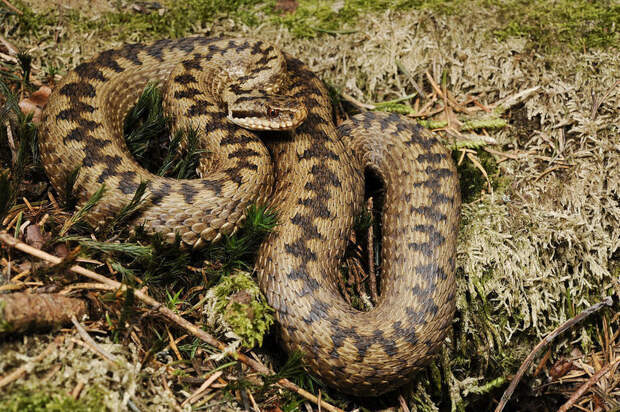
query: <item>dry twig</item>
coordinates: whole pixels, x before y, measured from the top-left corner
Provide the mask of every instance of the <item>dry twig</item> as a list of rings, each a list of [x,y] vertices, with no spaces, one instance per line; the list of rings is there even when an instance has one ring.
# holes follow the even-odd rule
[[[16,7],[11,4],[8,0],[2,0],[3,3],[10,9],[14,12],[20,15],[23,15],[23,12]]]
[[[597,312],[606,306],[612,306],[613,302],[613,298],[609,296],[602,301],[589,307],[574,317],[570,319],[561,325],[544,338],[530,353],[524,361],[508,387],[503,394],[500,401],[496,407],[495,412],[501,412],[512,395],[522,377],[533,361],[536,355],[547,345],[551,342],[559,335],[590,315]]]
[[[374,237],[373,218],[371,218],[370,225],[368,229],[368,262],[370,285],[370,292],[372,299],[374,305],[378,302],[378,293],[376,277],[374,262]],[[367,204],[367,210],[371,217],[373,215],[373,198],[369,197]]]

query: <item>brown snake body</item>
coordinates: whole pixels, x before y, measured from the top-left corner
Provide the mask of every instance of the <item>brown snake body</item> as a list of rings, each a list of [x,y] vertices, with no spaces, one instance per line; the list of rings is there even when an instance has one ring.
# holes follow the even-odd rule
[[[196,246],[237,229],[250,202],[269,203],[278,211],[279,223],[260,248],[256,265],[260,285],[275,313],[284,346],[289,350],[301,350],[311,371],[321,376],[328,384],[348,393],[365,396],[383,393],[408,381],[413,371],[423,366],[441,343],[452,320],[455,299],[454,262],[460,200],[455,168],[446,149],[426,130],[405,118],[394,114],[365,113],[354,117],[336,129],[331,119],[332,107],[323,84],[303,63],[258,40],[189,38],[178,40],[164,40],[148,45],[132,45],[103,53],[69,73],[54,92],[42,118],[40,148],[45,169],[55,189],[62,193],[66,176],[79,165],[81,169],[76,190],[82,203],[105,183],[107,192],[90,215],[91,223],[99,224],[130,201],[140,181],[148,182],[148,201],[135,221],[152,231],[160,231],[170,238],[179,232],[185,243]],[[200,164],[201,179],[175,180],[152,175],[138,165],[129,155],[122,136],[123,116],[135,102],[148,81],[164,81],[168,76],[165,106],[178,117],[176,128],[189,126],[201,129],[201,140],[210,152]],[[382,292],[375,309],[360,313],[345,303],[337,288],[337,269],[363,196],[363,168],[373,168],[385,182],[385,198],[382,222]],[[277,118],[282,130],[295,129],[275,135],[267,150],[253,133],[236,125],[263,130],[265,123],[256,113],[262,111]],[[306,119],[297,126],[301,111]],[[271,95],[265,104],[260,95]]]

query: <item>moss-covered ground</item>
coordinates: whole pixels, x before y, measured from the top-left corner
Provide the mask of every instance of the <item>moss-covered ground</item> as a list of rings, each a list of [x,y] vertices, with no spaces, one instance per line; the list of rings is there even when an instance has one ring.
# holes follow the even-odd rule
[[[318,384],[291,363],[286,366],[271,334],[265,336],[258,357],[303,387],[344,409],[399,409],[398,394],[412,411],[492,409],[524,358],[543,336],[585,308],[612,294],[616,306],[570,329],[539,356],[510,402],[510,410],[554,410],[601,365],[620,356],[618,298],[620,291],[620,6],[616,1],[562,0],[537,2],[520,0],[398,0],[298,1],[204,0],[146,2],[85,0],[9,1],[19,13],[0,2],[0,36],[32,59],[30,83],[21,84],[24,55],[16,56],[5,43],[0,41],[0,78],[21,99],[42,84],[51,84],[83,60],[123,43],[197,34],[257,37],[272,42],[308,63],[333,90],[336,103],[346,111],[354,111],[354,100],[373,105],[399,100],[387,105],[436,126],[472,113],[431,112],[442,105],[432,83],[466,107],[483,107],[508,125],[464,131],[456,142],[449,129],[436,131],[455,149],[464,200],[457,259],[458,309],[451,333],[436,361],[399,392],[372,400],[352,399]],[[28,363],[52,341],[54,335],[0,337],[0,378],[25,363],[29,373],[0,390],[0,410],[90,410],[100,404],[111,410],[192,410],[181,402],[205,380],[197,378],[219,370],[225,372],[195,410],[235,410],[251,407],[250,393],[261,410],[301,410],[311,406],[297,395],[278,389],[235,361],[219,357],[216,350],[189,338],[138,309],[130,294],[98,295],[104,316],[88,330],[120,361],[112,364],[76,342],[68,329],[55,333],[68,335],[57,351],[41,362]],[[210,251],[208,259],[134,237],[123,251],[111,251],[77,222],[64,242],[70,247],[81,245],[84,256],[105,261],[111,273],[132,286],[148,285],[150,294],[197,322],[211,317],[192,309],[191,304],[241,310],[216,317],[223,323],[207,325],[214,334],[243,346],[226,321],[247,326],[239,313],[252,310],[246,295],[238,292],[252,258],[244,253],[264,221],[259,218],[246,234]],[[23,170],[11,169],[20,155],[11,143],[4,123],[0,135],[0,218],[9,213],[11,234],[32,217],[23,199],[36,200],[51,214],[45,176],[36,164],[36,153],[20,152],[28,166]],[[64,287],[59,271],[0,248],[1,294],[11,290],[18,272]],[[620,404],[619,393],[611,377],[583,396],[583,409],[615,410]],[[220,287],[233,295],[227,303],[208,301],[207,288],[215,284],[223,270],[241,277]],[[495,111],[502,103],[528,89],[535,90],[517,104]],[[269,326],[269,310],[259,305],[252,312],[264,315],[263,327]],[[569,360],[573,369],[558,376],[558,365]],[[264,338],[250,333],[250,346]]]

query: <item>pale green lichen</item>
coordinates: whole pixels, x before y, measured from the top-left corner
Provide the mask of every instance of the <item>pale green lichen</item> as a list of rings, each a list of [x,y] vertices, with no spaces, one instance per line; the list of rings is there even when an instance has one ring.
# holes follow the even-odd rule
[[[32,358],[47,348],[51,341],[48,337],[26,336],[19,341],[8,341],[3,344],[0,360],[0,376],[4,376],[21,366],[26,366],[26,374],[21,378],[11,383],[0,391],[0,410],[31,410],[74,411],[129,410],[129,404],[141,410],[165,411],[171,408],[173,404],[168,393],[161,388],[161,379],[167,376],[166,368],[157,368],[141,364],[144,354],[132,344],[113,344],[108,338],[97,339],[98,344],[115,358],[116,362],[109,362],[87,347],[75,344],[70,337],[66,336],[56,349],[40,361],[32,362]],[[77,401],[66,397],[80,382],[86,384]],[[60,374],[57,367],[62,366]],[[77,334],[74,339],[79,340]]]

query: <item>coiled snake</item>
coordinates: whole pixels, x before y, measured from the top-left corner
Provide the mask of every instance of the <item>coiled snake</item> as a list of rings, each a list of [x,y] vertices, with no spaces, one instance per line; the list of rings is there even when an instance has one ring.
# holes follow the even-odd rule
[[[135,222],[173,239],[178,232],[185,243],[196,247],[237,229],[250,203],[268,203],[277,209],[280,223],[261,245],[256,265],[260,286],[275,312],[283,344],[289,350],[302,350],[309,369],[323,378],[325,382],[345,392],[365,396],[383,393],[406,382],[414,371],[426,363],[446,335],[455,308],[454,261],[460,199],[455,168],[448,152],[433,135],[406,118],[393,114],[367,113],[357,115],[337,129],[333,124],[331,104],[323,84],[304,64],[261,41],[245,39],[212,39],[195,37],[176,40],[162,40],[149,45],[130,45],[106,52],[72,70],[55,89],[42,116],[40,149],[44,167],[56,191],[63,193],[67,175],[80,166],[75,192],[82,203],[104,183],[107,190],[103,198],[89,214],[90,223],[99,224],[127,205],[141,181],[147,182],[148,199]],[[124,116],[149,81],[166,82],[164,106],[177,118],[174,128],[191,127],[199,129],[207,154],[200,164],[201,179],[177,180],[155,176],[138,165],[130,156],[121,134]],[[385,197],[382,224],[382,292],[377,306],[368,312],[359,312],[347,304],[337,290],[336,272],[363,197],[363,168],[373,168],[385,182]],[[290,130],[275,134],[267,149],[248,128]]]

